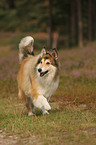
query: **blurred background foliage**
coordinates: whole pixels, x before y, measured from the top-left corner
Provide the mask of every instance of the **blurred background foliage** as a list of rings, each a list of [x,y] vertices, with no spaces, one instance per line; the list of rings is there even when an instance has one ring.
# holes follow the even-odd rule
[[[63,47],[70,48],[78,45],[81,47],[89,41],[91,41],[96,40],[96,15],[95,17],[96,9],[96,0],[0,0],[0,32],[24,33],[28,32],[35,33],[43,32],[49,34],[48,36],[49,36],[47,41],[49,42],[48,44],[50,48],[59,46],[59,48],[63,46]],[[38,42],[38,44],[40,40],[39,38]]]

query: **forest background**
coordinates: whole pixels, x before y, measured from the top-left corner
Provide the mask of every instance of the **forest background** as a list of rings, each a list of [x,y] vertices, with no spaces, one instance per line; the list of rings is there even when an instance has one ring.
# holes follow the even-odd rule
[[[56,47],[62,48],[62,46],[68,48],[79,45],[81,47],[87,43],[89,41],[91,41],[96,40],[96,1],[94,0],[22,0],[0,0],[0,31],[3,32],[31,32],[33,33],[44,32],[49,34],[49,38],[48,43],[49,48]]]

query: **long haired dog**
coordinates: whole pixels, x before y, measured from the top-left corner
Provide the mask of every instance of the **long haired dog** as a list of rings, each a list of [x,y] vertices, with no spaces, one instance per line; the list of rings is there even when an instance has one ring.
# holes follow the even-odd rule
[[[49,104],[50,97],[56,90],[58,86],[59,82],[59,68],[58,57],[56,49],[52,49],[51,51],[47,51],[43,48],[40,54],[35,56],[33,56],[31,55],[24,58],[25,53],[22,53],[22,61],[21,60],[21,55],[19,55],[20,63],[20,68],[17,77],[19,93],[19,98],[21,99],[25,98],[26,102],[26,106],[28,110],[28,116],[29,116],[33,115],[34,111],[34,107],[36,107],[42,110],[43,114],[49,114],[48,110],[52,109],[51,108]],[[22,45],[24,50],[25,49],[28,47],[24,44],[28,43],[27,44],[29,49],[29,45],[30,47],[30,49],[29,50],[33,48],[28,44],[30,44],[29,38],[33,39],[30,36],[27,40],[26,37],[22,39],[19,45],[19,49],[22,49]],[[26,39],[26,43],[25,41]],[[25,45],[25,48],[24,46]]]

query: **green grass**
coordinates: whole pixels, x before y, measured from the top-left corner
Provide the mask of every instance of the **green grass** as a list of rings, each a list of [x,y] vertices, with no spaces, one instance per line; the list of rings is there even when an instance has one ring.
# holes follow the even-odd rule
[[[58,89],[54,95],[52,99],[54,102],[54,100],[58,100],[64,103],[65,101],[69,101],[70,103],[73,102],[77,104],[82,104],[80,103],[86,104],[91,107],[92,104],[96,102],[95,96],[96,88],[96,82],[94,78],[94,80],[82,79],[84,80],[80,79],[82,80],[75,79],[77,80],[73,80],[69,77],[66,77],[62,76],[60,80],[60,84],[58,88]]]
[[[16,74],[18,70],[19,66],[17,58],[18,53],[17,49],[13,51],[11,46],[9,42],[13,39],[9,37],[9,39],[4,43],[8,44],[5,46],[1,45],[0,48],[2,54],[0,54],[0,141],[4,142],[4,140],[10,144],[16,144],[21,145],[25,144],[30,145],[34,144],[55,145],[64,145],[62,144],[69,145],[91,145],[89,144],[96,145],[96,74],[96,59],[95,55],[96,49],[96,42],[92,43],[90,49],[90,46],[84,47],[83,49],[75,48],[68,50],[59,50],[60,63],[61,61],[60,83],[58,88],[54,95],[51,97],[50,104],[52,108],[49,115],[42,115],[41,111],[37,109],[34,116],[28,117],[27,113],[27,109],[23,103],[19,101],[18,96],[18,91],[16,79]],[[10,141],[16,141],[14,143]],[[2,43],[5,41],[3,39]]]
[[[42,144],[64,144],[62,143],[69,144],[76,144],[74,143],[81,144],[91,144],[91,143],[95,144],[96,142],[96,113],[89,110],[85,111],[84,110],[82,111],[78,108],[75,106],[68,106],[63,109],[64,110],[57,109],[53,107],[53,104],[51,104],[52,108],[52,111],[50,111],[50,115],[48,115],[42,116],[37,110],[37,115],[32,117],[28,117],[27,115],[26,108],[16,99],[13,100],[12,98],[8,99],[4,99],[1,101],[0,102],[0,125],[1,123],[0,129],[6,128],[6,137],[10,135],[16,134],[18,137],[18,134],[20,138],[26,137],[26,138],[31,136],[35,134],[36,138],[40,138],[38,139],[44,143]]]

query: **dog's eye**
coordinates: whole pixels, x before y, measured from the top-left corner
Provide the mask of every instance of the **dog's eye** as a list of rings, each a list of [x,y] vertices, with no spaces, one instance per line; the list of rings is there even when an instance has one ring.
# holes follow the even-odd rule
[[[50,62],[45,63],[48,64],[50,64]]]

